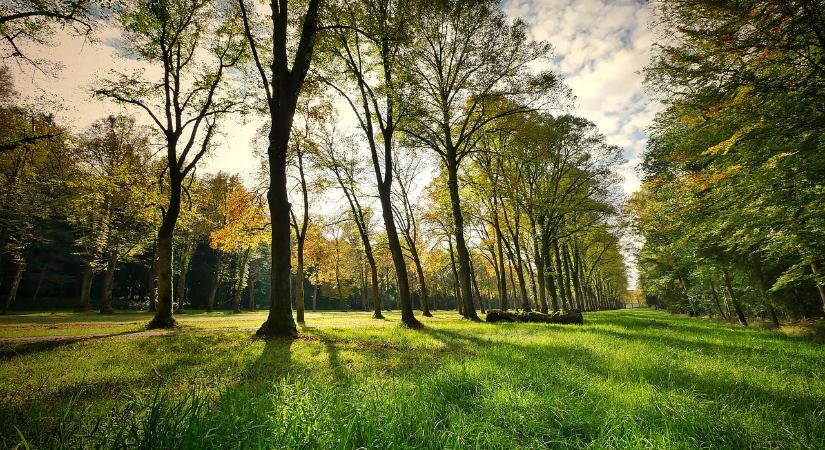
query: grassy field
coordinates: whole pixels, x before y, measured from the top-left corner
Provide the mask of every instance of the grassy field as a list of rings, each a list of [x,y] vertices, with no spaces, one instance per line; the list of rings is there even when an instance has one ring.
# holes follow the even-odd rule
[[[0,446],[13,447],[23,442],[33,447],[242,448],[681,448],[824,448],[825,439],[825,344],[774,332],[746,329],[647,310],[586,313],[584,326],[471,323],[457,319],[455,312],[440,312],[418,332],[397,327],[398,316],[391,313],[386,321],[372,321],[366,313],[310,313],[300,339],[265,342],[249,338],[264,314],[191,313],[181,316],[183,330],[170,336],[131,336],[149,316],[142,314],[95,315],[33,314],[0,318],[0,338],[40,335],[126,333],[114,338],[95,338],[63,345],[6,352],[0,361]],[[216,331],[230,326],[238,331]]]

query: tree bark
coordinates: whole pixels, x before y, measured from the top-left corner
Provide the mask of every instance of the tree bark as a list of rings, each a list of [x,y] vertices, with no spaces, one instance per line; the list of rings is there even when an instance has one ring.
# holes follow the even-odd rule
[[[454,248],[452,243],[452,239],[448,238],[449,252],[450,256],[451,266],[453,274],[454,280],[454,294],[457,307],[459,314],[463,315],[463,311],[461,299],[461,290],[454,252]]]
[[[550,240],[547,231],[542,230],[541,245],[542,260],[544,268],[543,276],[545,277],[546,283],[546,287],[550,294],[551,298],[551,304],[553,311],[559,311],[559,301],[553,274],[553,263],[550,251]]]
[[[391,171],[386,174],[388,182],[379,184],[379,192],[388,244],[394,264],[398,289],[397,297],[402,316],[401,321],[405,326],[412,328],[417,328],[421,327],[421,323],[415,318],[412,303],[408,280],[406,263],[395,224],[391,201],[391,193],[390,189],[391,181]]]

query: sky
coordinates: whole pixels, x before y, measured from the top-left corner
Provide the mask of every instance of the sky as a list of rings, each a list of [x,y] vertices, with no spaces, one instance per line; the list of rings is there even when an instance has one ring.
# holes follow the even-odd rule
[[[649,28],[650,10],[648,2],[636,0],[508,0],[503,3],[505,11],[512,17],[521,17],[526,21],[532,38],[549,42],[554,46],[553,66],[564,78],[576,97],[573,112],[594,121],[610,143],[621,147],[627,162],[616,170],[623,176],[622,188],[627,195],[639,189],[640,181],[635,170],[646,144],[646,130],[659,108],[645,94],[640,71],[647,64],[654,34]],[[29,49],[29,53],[63,65],[55,77],[29,70],[16,70],[16,89],[25,96],[44,97],[63,105],[57,117],[79,131],[95,120],[112,113],[140,113],[132,109],[89,98],[94,82],[113,68],[123,71],[139,67],[135,62],[120,57],[110,43],[117,39],[117,30],[100,33],[96,43],[62,34],[55,37],[53,46]],[[206,161],[203,168],[205,172],[225,171],[250,177],[259,165],[250,150],[250,142],[259,124],[254,121],[250,123],[227,123],[218,148]],[[630,263],[631,284],[635,283],[635,269]]]

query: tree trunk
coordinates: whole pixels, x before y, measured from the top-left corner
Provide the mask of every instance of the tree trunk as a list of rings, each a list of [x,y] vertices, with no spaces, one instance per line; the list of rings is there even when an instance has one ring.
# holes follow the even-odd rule
[[[819,273],[818,266],[815,260],[811,260],[811,267],[812,273],[815,278],[815,282],[823,304],[823,312],[825,312],[825,287],[818,277]]]
[[[418,279],[420,295],[420,304],[423,316],[428,317],[432,317],[429,306],[429,302],[427,286],[425,276],[419,255],[415,246],[414,242],[411,242],[410,248]]]
[[[15,272],[10,289],[3,307],[2,314],[3,315],[7,314],[8,309],[15,299],[17,294],[20,283],[26,266],[25,261],[18,261],[16,264],[16,268]]]
[[[571,267],[566,243],[561,247],[562,257],[562,261],[564,273],[564,284],[567,296],[571,309],[580,309],[578,302],[579,299],[574,297],[573,293],[572,284]]]
[[[498,285],[500,308],[504,311],[508,310],[507,294],[506,271],[506,263],[504,257],[503,242],[503,238],[498,217],[497,212],[494,212],[494,217],[493,224],[496,237],[496,243],[498,255],[498,261],[500,276]]]
[[[377,319],[383,319],[384,317],[382,313],[382,304],[381,300],[379,282],[377,265],[370,249],[370,252],[365,252],[368,262],[370,270],[372,300],[373,306],[373,313],[372,318]]]
[[[724,320],[729,321],[730,317],[727,315],[723,309],[716,290],[713,280],[711,279],[709,283],[712,296],[719,312],[721,316]]]
[[[210,287],[210,292],[207,301],[207,311],[210,312],[214,309],[217,292],[221,283],[221,274],[223,270],[223,266],[224,256],[220,251],[217,254],[215,266],[213,272],[212,281]]]
[[[722,269],[725,287],[726,287],[727,291],[738,317],[740,324],[744,326],[748,326],[747,319],[738,300],[735,295],[733,290],[729,272],[727,269]]]
[[[769,288],[762,266],[762,262],[757,255],[753,263],[753,269],[757,279],[757,283],[762,301],[774,328],[779,328],[780,323],[770,297]]]
[[[387,173],[388,181],[387,185],[383,183],[379,184],[379,194],[382,207],[382,211],[388,243],[395,269],[397,284],[398,288],[397,297],[402,316],[401,321],[405,326],[412,328],[417,328],[422,325],[414,316],[407,272],[406,262],[400,242],[395,224],[393,211],[391,203],[391,192],[390,188],[391,178],[391,173]]]
[[[255,311],[256,307],[255,302],[255,291],[254,293],[255,285],[255,275],[250,262],[250,266],[248,274],[248,309],[251,311]]]
[[[479,307],[482,314],[486,314],[486,310],[479,290],[478,285],[475,268],[471,261],[471,272],[473,288],[475,293],[474,297],[478,299]]]
[[[81,312],[87,312],[91,310],[91,290],[94,273],[93,269],[90,263],[86,262],[84,264],[81,282],[81,290],[79,299],[74,311]]]
[[[244,289],[244,284],[247,278],[247,271],[249,256],[251,252],[251,248],[246,248],[238,260],[237,276],[236,283],[233,295],[233,313],[241,313],[241,300]]]
[[[540,240],[537,234],[535,224],[532,227],[534,238],[534,258],[536,266],[536,279],[538,286],[538,296],[539,308],[541,312],[546,314],[548,311],[548,307],[546,295],[545,272],[544,262],[541,254],[540,245]]]
[[[101,289],[100,312],[106,314],[113,312],[112,301],[113,283],[117,260],[116,254],[110,252],[107,259],[107,265],[104,274],[103,283]]]
[[[459,271],[459,279],[461,287],[461,301],[463,309],[463,316],[471,320],[476,321],[480,320],[475,309],[471,284],[470,265],[470,256],[465,242],[463,215],[461,209],[457,170],[458,172],[458,163],[454,148],[447,152],[448,185],[450,196],[453,220],[456,251],[458,259]]]
[[[555,260],[555,274],[558,281],[558,293],[560,294],[562,307],[566,310],[570,309],[568,306],[568,299],[566,293],[564,277],[563,272],[562,274],[563,266],[561,260],[558,240],[554,237],[552,241]]]
[[[296,319],[297,323],[302,324],[305,322],[305,307],[304,284],[304,239],[300,237],[297,240],[296,269],[296,276],[295,280],[296,292]]]
[[[542,261],[544,273],[542,275],[546,281],[546,287],[550,294],[551,298],[551,304],[553,311],[559,311],[559,302],[555,282],[553,275],[553,264],[550,251],[550,240],[545,231],[542,231],[541,245]]]
[[[291,205],[288,200],[286,167],[287,163],[286,156],[298,92],[291,92],[281,99],[285,103],[271,110],[272,121],[269,136],[268,156],[269,160],[270,187],[267,197],[271,220],[271,285],[269,313],[267,319],[255,333],[260,336],[297,336],[297,329],[292,314],[290,283],[291,271],[290,218],[289,213]],[[289,80],[281,80],[281,84],[286,84]]]
[[[459,314],[463,314],[463,310],[462,306],[459,280],[452,241],[452,239],[448,237],[449,252],[450,256],[451,266],[453,274],[454,280],[454,294],[457,307]]]
[[[173,305],[173,241],[174,231],[180,211],[182,183],[182,176],[174,171],[170,171],[170,200],[158,232],[156,255],[155,274],[157,281],[157,301],[155,317],[148,323],[148,328],[169,328],[174,327],[178,324],[174,318],[172,309]],[[169,150],[170,154],[177,154],[173,148]]]
[[[312,309],[313,311],[317,311],[317,303],[319,287],[319,284],[315,284],[314,286],[313,284],[313,290]]]

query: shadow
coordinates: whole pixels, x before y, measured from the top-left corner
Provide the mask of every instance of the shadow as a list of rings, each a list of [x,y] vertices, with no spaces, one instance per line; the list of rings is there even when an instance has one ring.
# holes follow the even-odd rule
[[[147,330],[138,330],[136,331],[127,331],[115,333],[67,336],[43,336],[43,340],[36,336],[29,341],[23,340],[18,344],[8,341],[1,344],[3,348],[0,348],[0,361],[10,360],[16,357],[40,352],[80,342],[124,336],[133,335],[145,332]],[[151,337],[159,337],[171,335],[170,333]]]

